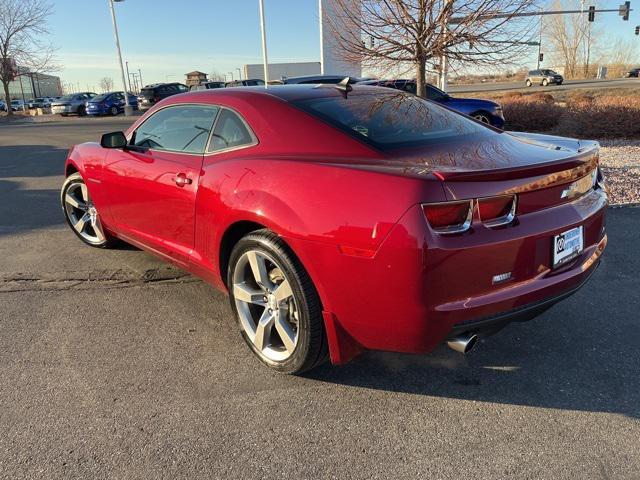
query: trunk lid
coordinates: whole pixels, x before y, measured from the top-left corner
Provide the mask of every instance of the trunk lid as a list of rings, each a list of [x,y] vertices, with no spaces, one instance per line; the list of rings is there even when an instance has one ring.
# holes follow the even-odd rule
[[[455,145],[447,144],[394,152],[393,158],[402,164],[409,165],[405,170],[434,175],[441,180],[448,200],[470,199],[509,194],[518,194],[518,213],[525,213],[550,207],[573,200],[576,193],[586,193],[585,186],[597,168],[599,156],[599,146],[597,142],[571,139],[546,135],[504,132],[496,135],[490,135],[477,142],[473,141]],[[570,188],[570,195],[564,192]]]

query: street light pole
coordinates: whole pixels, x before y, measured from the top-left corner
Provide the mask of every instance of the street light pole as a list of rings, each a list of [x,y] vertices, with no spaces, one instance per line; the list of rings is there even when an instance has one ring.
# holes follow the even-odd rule
[[[108,0],[110,8],[113,26],[117,52],[118,60],[120,67],[121,72],[124,98],[125,98],[125,105],[124,112],[125,116],[131,116],[133,113],[133,109],[129,102],[129,98],[127,90],[127,84],[125,75],[125,71],[122,59],[119,37],[116,20],[114,6],[114,2],[121,2],[125,0]]]
[[[239,77],[238,75],[239,80],[242,80],[242,75],[241,70],[240,68],[236,68],[237,72],[238,70]]]
[[[131,91],[131,77],[129,72],[128,61],[125,62],[126,66],[126,72],[128,81],[129,91]]]
[[[143,86],[141,73],[141,69],[139,67],[138,71],[138,75],[140,80],[140,88],[144,87]]]
[[[262,42],[263,56],[264,78],[265,84],[265,88],[268,88],[269,75],[268,58],[266,40],[265,22],[264,5],[264,0],[259,0],[260,14],[260,19]]]

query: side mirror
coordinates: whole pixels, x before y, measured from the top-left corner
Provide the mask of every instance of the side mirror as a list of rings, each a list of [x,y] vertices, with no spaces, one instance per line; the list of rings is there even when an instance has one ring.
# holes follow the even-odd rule
[[[109,133],[102,135],[101,139],[100,144],[103,148],[115,149],[120,148],[125,148],[127,144],[127,140],[123,132],[115,132]]]

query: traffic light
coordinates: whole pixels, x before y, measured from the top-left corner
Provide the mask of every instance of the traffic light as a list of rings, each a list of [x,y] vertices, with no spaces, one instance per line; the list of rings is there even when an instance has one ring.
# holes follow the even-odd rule
[[[625,1],[624,5],[620,5],[620,15],[621,13],[623,21],[627,21],[629,20],[630,6],[630,1]]]
[[[594,22],[595,18],[595,6],[589,6],[588,13],[588,21],[590,22]]]
[[[640,26],[636,26],[635,29],[635,35],[640,35]]]
[[[542,62],[544,58],[544,54],[542,53],[540,53],[539,56],[539,62]]]

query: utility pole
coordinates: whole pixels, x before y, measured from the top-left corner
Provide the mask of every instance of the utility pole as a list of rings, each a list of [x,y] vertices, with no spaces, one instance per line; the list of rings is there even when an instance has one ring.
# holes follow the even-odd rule
[[[442,29],[442,51],[440,63],[440,73],[439,86],[442,91],[447,92],[448,61],[448,59],[446,50],[446,46],[448,34],[448,20],[446,17],[443,22]],[[448,5],[451,0],[442,0],[443,10],[447,9]],[[419,93],[420,96],[423,93]]]
[[[319,26],[320,48],[320,70],[321,75],[325,75],[324,62],[324,52],[323,29],[323,0],[318,0],[318,4]]]
[[[264,0],[259,0],[260,14],[260,21],[262,41],[263,58],[264,78],[265,84],[265,88],[268,88],[269,74],[268,59],[266,39],[265,23],[264,4]]]
[[[538,47],[537,68],[535,69],[539,70],[540,67],[541,57],[542,52],[541,51],[542,36],[543,24],[543,17],[540,17],[539,38]]]
[[[238,79],[241,80],[242,80],[242,75],[241,70],[240,68],[236,68],[237,72],[238,70],[238,76],[239,74]]]
[[[131,91],[131,79],[129,71],[128,62],[127,60],[126,63],[126,70],[128,82],[129,87],[129,91]]]
[[[129,116],[133,115],[133,109],[129,102],[129,97],[127,91],[127,82],[125,76],[125,72],[122,59],[119,37],[114,7],[114,1],[124,1],[122,0],[108,0],[109,2],[116,45],[118,61],[120,66],[122,80],[123,84],[122,85],[124,90],[123,92],[125,99],[125,105],[124,112],[125,116]]]
[[[143,86],[141,73],[141,69],[139,67],[138,71],[138,75],[140,79],[140,84],[141,90]]]

